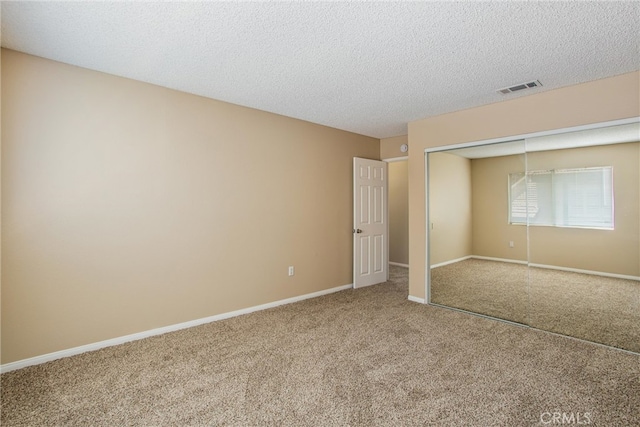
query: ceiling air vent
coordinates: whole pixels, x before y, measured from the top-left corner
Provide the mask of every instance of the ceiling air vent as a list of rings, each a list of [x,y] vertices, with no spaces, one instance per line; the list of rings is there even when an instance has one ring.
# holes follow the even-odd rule
[[[498,93],[504,94],[508,94],[510,93],[542,86],[541,82],[537,80],[535,81],[520,84],[505,88],[497,90]]]

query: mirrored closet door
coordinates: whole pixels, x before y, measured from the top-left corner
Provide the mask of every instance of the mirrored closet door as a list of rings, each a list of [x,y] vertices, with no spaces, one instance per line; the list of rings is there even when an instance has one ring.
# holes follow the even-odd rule
[[[428,188],[429,302],[640,353],[640,141],[640,128],[637,122],[627,124],[473,147],[427,153]]]

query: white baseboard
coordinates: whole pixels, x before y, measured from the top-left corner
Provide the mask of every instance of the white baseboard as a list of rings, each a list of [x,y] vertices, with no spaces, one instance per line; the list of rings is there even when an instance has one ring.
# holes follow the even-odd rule
[[[54,360],[125,343],[171,332],[234,317],[309,299],[353,288],[353,283],[299,296],[247,308],[203,318],[137,333],[89,344],[42,355],[5,364],[0,365],[0,373],[4,373],[34,365],[45,363]]]
[[[528,265],[532,267],[547,269],[593,275],[604,277],[607,277],[623,279],[640,281],[640,276],[624,275],[620,274],[596,271],[579,269],[573,268],[549,265],[530,263],[526,261],[491,257],[471,255],[473,256],[465,257],[441,263],[431,266],[431,268],[435,268],[457,262],[463,261],[467,259],[475,259],[492,261]]]
[[[431,269],[447,265],[459,262],[472,258],[472,256],[467,256],[463,257],[447,261],[432,265],[431,264]]]
[[[526,265],[529,263],[526,261],[510,259],[506,259],[493,257],[477,256],[473,255],[468,258],[484,260],[502,262],[519,264]]]
[[[389,262],[389,265],[392,265],[405,268],[409,268],[409,265],[407,264],[398,263],[394,262]]]
[[[408,300],[414,302],[418,303],[425,304],[425,300],[426,299],[417,297],[410,295],[408,296]]]
[[[631,280],[640,281],[640,276],[635,276],[610,273],[597,271],[585,270],[572,268],[555,266],[550,265],[536,264],[530,264],[530,266],[539,268],[556,270],[586,274],[599,276]]]

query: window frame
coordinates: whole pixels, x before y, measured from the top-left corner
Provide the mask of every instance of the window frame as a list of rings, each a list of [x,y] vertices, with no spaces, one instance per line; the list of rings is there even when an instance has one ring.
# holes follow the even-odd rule
[[[540,170],[509,173],[507,181],[508,199],[508,216],[507,220],[509,225],[528,225],[546,227],[569,228],[603,230],[615,230],[615,201],[614,172],[612,166],[598,166],[596,167],[586,167]],[[568,224],[564,221],[559,221],[556,208],[557,202],[555,195],[557,190],[554,176],[569,173],[580,173],[587,171],[596,171],[607,172],[609,176],[609,185],[608,192],[603,188],[603,197],[610,198],[610,222],[604,223],[601,227],[592,223],[578,223]],[[547,222],[532,222],[533,215],[537,215],[540,207],[536,205],[536,210],[533,214],[529,212],[529,177],[533,175],[549,175],[551,181],[549,185],[551,194],[550,198],[551,220]],[[525,179],[525,212],[522,220],[514,220],[514,200],[512,191],[517,182],[513,182],[512,177],[519,177],[518,181]],[[521,197],[521,194],[515,198]],[[536,198],[536,204],[539,202]]]

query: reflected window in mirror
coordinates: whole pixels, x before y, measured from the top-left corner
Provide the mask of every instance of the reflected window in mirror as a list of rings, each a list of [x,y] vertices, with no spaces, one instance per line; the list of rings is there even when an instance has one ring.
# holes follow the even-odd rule
[[[515,224],[564,227],[614,229],[613,167],[609,166],[604,167],[594,167],[552,170],[542,170],[512,173],[508,175],[509,191],[509,224]]]
[[[427,295],[429,303],[474,313],[640,353],[640,125],[637,120],[628,124],[554,134],[488,145],[427,152],[427,221],[429,270]]]

